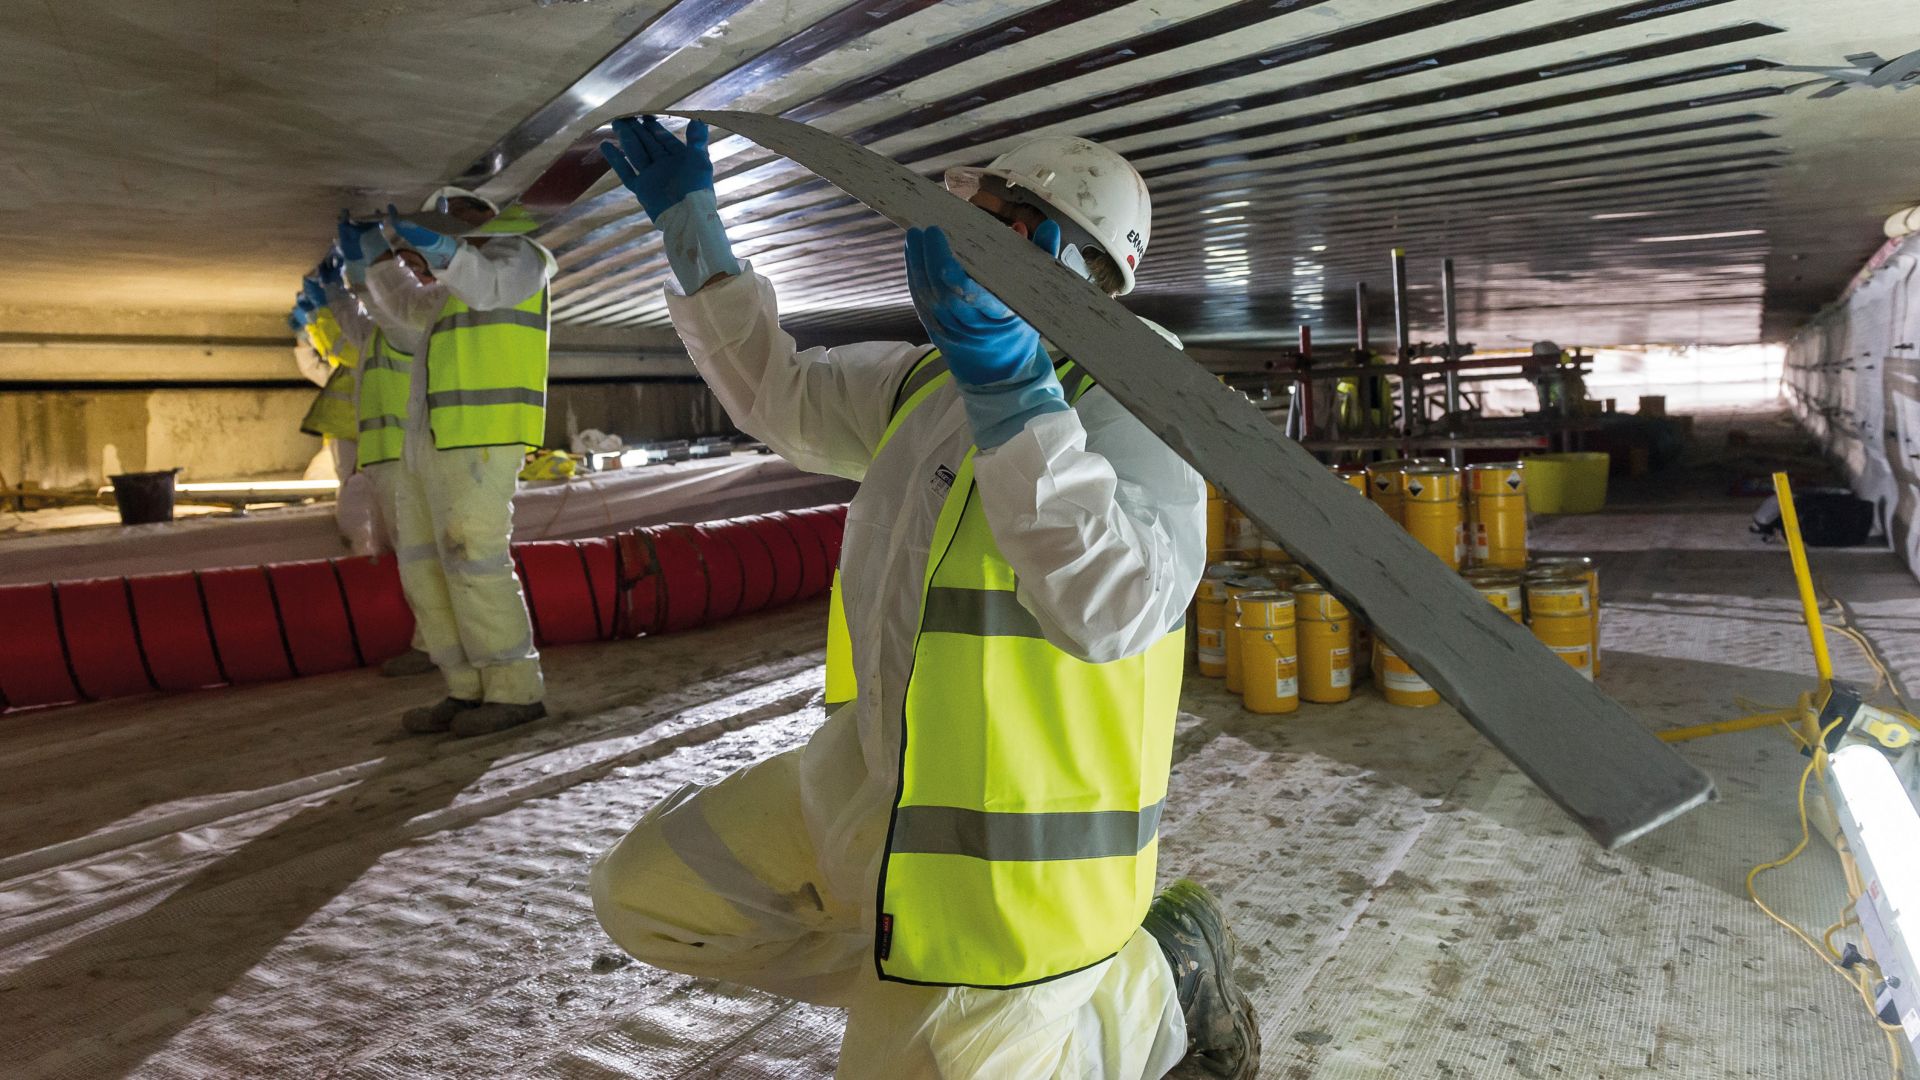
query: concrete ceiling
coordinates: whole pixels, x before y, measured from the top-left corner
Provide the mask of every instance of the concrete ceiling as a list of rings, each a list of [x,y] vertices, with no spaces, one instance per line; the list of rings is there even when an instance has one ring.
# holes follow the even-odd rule
[[[1816,99],[1834,81],[1786,66],[1847,66],[1849,55],[1920,50],[1920,6],[1909,0],[1170,0],[1122,4],[1077,0],[653,0],[649,3],[389,0],[379,5],[33,2],[12,11],[0,52],[0,148],[16,210],[0,246],[0,333],[107,327],[273,326],[328,237],[334,209],[416,198],[513,134],[489,193],[518,194],[578,137],[619,113],[680,105],[778,111],[850,135],[927,173],[984,160],[1038,131],[1088,134],[1128,154],[1149,178],[1157,202],[1153,240],[1131,305],[1197,342],[1254,344],[1288,340],[1303,322],[1323,340],[1351,337],[1354,282],[1370,284],[1376,336],[1385,338],[1388,249],[1403,246],[1411,261],[1417,337],[1436,337],[1438,259],[1457,259],[1464,338],[1491,349],[1549,337],[1564,343],[1743,342],[1781,334],[1838,292],[1879,242],[1882,218],[1920,200],[1920,93],[1862,86]],[[899,232],[787,163],[731,138],[716,143],[724,208],[739,249],[772,275],[802,337],[915,332],[898,264]],[[573,327],[648,333],[664,325],[657,240],[629,196],[602,183],[552,219],[543,235],[559,256],[555,317]],[[611,51],[614,77],[581,80]]]

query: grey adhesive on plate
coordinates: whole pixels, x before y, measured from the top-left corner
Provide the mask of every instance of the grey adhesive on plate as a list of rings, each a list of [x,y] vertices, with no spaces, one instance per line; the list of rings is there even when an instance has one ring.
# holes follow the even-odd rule
[[[900,226],[942,227],[967,270],[1087,369],[1097,381],[1342,598],[1365,613],[1385,640],[1600,844],[1615,848],[1713,797],[1712,783],[1604,694],[1484,599],[1429,552],[1272,424],[1246,399],[1223,385],[1092,285],[1061,271],[1039,249],[922,176],[840,137],[777,117],[729,111],[680,112],[750,139],[813,171]],[[1410,712],[1407,738],[1417,738],[1418,718]]]

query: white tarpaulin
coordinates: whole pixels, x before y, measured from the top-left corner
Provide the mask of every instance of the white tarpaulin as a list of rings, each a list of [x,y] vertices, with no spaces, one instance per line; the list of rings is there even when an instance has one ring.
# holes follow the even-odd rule
[[[1857,496],[1877,503],[1893,547],[1901,553],[1909,568],[1920,577],[1920,305],[1914,295],[1920,287],[1920,234],[1912,235],[1846,297],[1821,313],[1789,343],[1785,365],[1785,392],[1797,418],[1845,468]]]

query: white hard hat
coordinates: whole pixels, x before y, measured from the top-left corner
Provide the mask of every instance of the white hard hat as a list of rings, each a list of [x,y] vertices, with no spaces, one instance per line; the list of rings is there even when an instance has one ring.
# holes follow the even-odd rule
[[[1123,276],[1122,294],[1132,291],[1138,262],[1144,255],[1150,234],[1151,199],[1143,178],[1121,155],[1090,140],[1069,136],[1040,136],[1001,155],[985,168],[952,168],[946,172],[946,187],[961,198],[971,198],[988,176],[1029,195],[1061,218],[1066,242],[1095,245],[1109,257]]]
[[[498,214],[500,208],[495,202],[470,190],[456,186],[448,185],[438,189],[426,197],[419,209],[423,212],[435,211],[439,209],[439,204],[442,199],[466,198],[475,200],[483,204],[493,213]]]

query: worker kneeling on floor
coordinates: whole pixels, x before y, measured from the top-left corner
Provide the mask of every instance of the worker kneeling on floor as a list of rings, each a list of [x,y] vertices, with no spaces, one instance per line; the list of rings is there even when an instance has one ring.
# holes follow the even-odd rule
[[[802,468],[857,480],[830,617],[825,722],[806,746],[664,800],[594,866],[591,892],[602,925],[632,955],[663,968],[736,982],[848,1011],[840,1077],[1253,1077],[1259,1042],[1248,1001],[1232,982],[1233,945],[1216,902],[1186,880],[1152,896],[1183,661],[1183,613],[1204,565],[1204,487],[1199,477],[1068,358],[1049,355],[1035,330],[965,273],[940,230],[910,231],[905,255],[912,301],[934,345],[876,342],[801,351],[781,328],[772,284],[735,259],[717,211],[705,124],[689,124],[685,145],[654,118],[619,121],[603,151],[659,229],[672,274],[666,302],[696,365],[737,424]],[[985,168],[950,172],[949,187],[1114,296],[1129,291],[1149,234],[1150,198],[1138,173],[1114,152],[1082,139],[1048,136],[1016,148]]]
[[[402,247],[394,258],[376,262],[366,273],[373,318],[413,362],[395,496],[400,580],[426,650],[447,681],[447,697],[436,705],[411,710],[401,719],[408,732],[471,735],[503,730],[544,716],[543,681],[530,618],[510,554],[512,501],[526,448],[544,443],[549,321],[548,284],[556,265],[546,249],[522,235],[536,224],[516,207],[502,214],[492,203],[460,188],[442,188],[415,218],[402,218],[389,207],[389,225]]]

